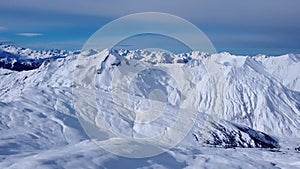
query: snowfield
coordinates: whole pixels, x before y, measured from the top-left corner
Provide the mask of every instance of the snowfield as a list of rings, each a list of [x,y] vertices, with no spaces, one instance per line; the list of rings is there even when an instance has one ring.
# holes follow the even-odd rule
[[[0,44],[0,168],[114,168],[168,168],[172,169],[181,168],[300,168],[300,153],[296,150],[300,145],[300,54],[289,54],[281,56],[235,56],[228,53],[215,54],[211,55],[195,51],[190,53],[175,55],[167,53],[141,50],[131,51],[122,50],[118,51],[110,50],[99,51],[93,50],[80,52],[60,51],[39,51]],[[148,138],[173,130],[183,132],[189,124],[192,128],[176,146],[159,155],[145,158],[128,158],[115,155],[103,149],[89,138],[97,139],[97,136],[92,136],[82,124],[89,124],[100,128],[99,117],[105,120],[107,124],[123,136],[133,138]],[[78,117],[78,111],[87,108],[99,110],[98,115]],[[130,78],[129,87],[121,81],[129,78],[139,66],[151,67]],[[74,92],[81,88],[85,89],[93,86],[96,100],[90,100],[90,93]],[[92,71],[94,79],[83,78],[89,73],[85,66],[92,63],[98,66]],[[183,107],[181,114],[187,114],[180,128],[172,125],[182,117],[178,110]],[[107,147],[114,149],[111,139],[100,137]],[[145,111],[154,105],[153,111],[145,113],[133,113]],[[84,99],[82,104],[77,104],[79,97]],[[102,131],[102,135],[110,135],[109,131]],[[161,65],[165,71],[154,68]],[[174,137],[164,136],[172,142]],[[165,111],[160,114],[162,106]],[[96,58],[99,63],[93,63]],[[122,73],[115,75],[118,70]]]

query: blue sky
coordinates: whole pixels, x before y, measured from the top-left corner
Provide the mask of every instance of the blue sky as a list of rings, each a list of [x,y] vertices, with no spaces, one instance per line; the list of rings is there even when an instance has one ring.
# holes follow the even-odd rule
[[[206,34],[219,52],[226,51],[236,54],[247,54],[252,55],[260,53],[271,54],[275,55],[285,53],[300,53],[300,17],[299,12],[300,0],[254,0],[250,1],[232,0],[221,1],[219,0],[161,0],[117,0],[112,1],[104,0],[26,0],[10,0],[0,2],[0,42],[13,43],[23,47],[29,47],[37,49],[50,49],[54,48],[65,49],[80,49],[87,39],[102,26],[122,16],[139,12],[161,12],[173,14],[183,18],[189,21],[195,25]]]

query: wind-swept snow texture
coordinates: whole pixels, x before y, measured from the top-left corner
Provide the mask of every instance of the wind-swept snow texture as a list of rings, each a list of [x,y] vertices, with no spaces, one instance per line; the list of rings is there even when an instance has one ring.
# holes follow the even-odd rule
[[[97,72],[97,82],[95,86],[97,99],[105,103],[97,107],[109,113],[103,115],[107,120],[109,124],[124,134],[130,134],[136,137],[149,137],[165,130],[164,125],[172,122],[176,115],[171,116],[172,112],[167,113],[160,122],[146,127],[131,123],[121,118],[113,118],[109,112],[113,112],[123,105],[115,104],[108,95],[111,91],[110,85],[114,71],[122,64],[119,60],[125,57],[128,61],[135,60],[154,64],[163,64],[171,66],[185,66],[189,68],[194,78],[195,85],[201,88],[199,93],[198,114],[195,125],[180,144],[160,155],[148,158],[133,159],[117,156],[105,151],[91,141],[79,123],[73,104],[72,88],[77,87],[73,82],[72,75],[77,64],[79,52],[57,51],[37,51],[6,45],[1,45],[0,51],[0,168],[132,168],[262,168],[300,168],[300,156],[299,152],[300,136],[300,55],[292,54],[274,57],[261,55],[257,56],[236,56],[225,53],[210,55],[198,52],[175,55],[159,52],[152,52],[140,50],[134,51],[113,51],[109,50],[101,51],[93,50],[82,52],[83,58],[101,57],[103,61],[99,65]],[[185,97],[171,90],[172,83],[163,78],[165,74],[154,70],[146,73],[151,73],[158,77],[147,81],[147,77],[139,76],[132,85],[128,94],[135,98],[143,99],[149,96],[149,89],[154,88],[163,90],[168,94],[166,100],[158,100],[176,108],[178,99]],[[218,73],[209,74],[212,66],[219,69]],[[144,107],[136,104],[137,110]],[[221,103],[219,107],[214,106],[217,102]]]

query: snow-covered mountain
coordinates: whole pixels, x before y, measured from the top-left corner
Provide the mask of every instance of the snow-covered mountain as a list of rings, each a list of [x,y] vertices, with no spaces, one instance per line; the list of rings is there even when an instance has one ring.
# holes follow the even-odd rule
[[[167,53],[141,50],[133,51],[93,50],[80,52],[58,51],[37,51],[6,45],[1,45],[0,53],[0,168],[97,168],[131,168],[225,168],[300,168],[300,156],[295,149],[299,146],[300,130],[300,65],[300,55],[294,54],[289,54],[281,56],[235,56],[228,53],[215,54],[211,55],[199,52],[195,52],[177,55]],[[77,117],[73,91],[81,87],[84,83],[79,84],[76,79],[83,80],[77,73],[86,72],[81,63],[91,64],[95,58],[100,61],[94,70],[96,95],[98,103],[96,109],[101,110],[101,115],[111,127],[128,137],[140,138],[151,137],[168,130],[179,115],[173,110],[177,110],[190,99],[197,109],[191,114],[196,114],[195,124],[185,138],[175,147],[158,156],[141,159],[128,159],[111,154],[99,148],[88,136],[82,127]],[[144,116],[132,113],[131,109],[138,111],[147,108],[149,98],[158,104],[165,103],[167,111],[153,122],[145,124],[136,123],[131,119],[142,120]],[[129,88],[120,82],[133,74],[135,70],[132,66],[145,66],[151,68],[143,71],[129,82]],[[85,121],[95,125],[99,125],[92,118]],[[117,70],[127,71],[119,76],[115,75]],[[187,69],[189,77],[179,76]],[[154,69],[156,66],[163,67],[166,72]],[[189,92],[191,88],[197,88],[196,92]],[[182,92],[179,84],[185,84]],[[152,93],[157,89],[164,92]],[[116,90],[118,94],[111,96]],[[125,110],[121,115],[119,110]]]
[[[71,55],[80,53],[78,51],[70,52],[72,51],[58,50],[39,51],[23,48],[22,48],[10,45],[0,45],[0,67],[3,68],[17,71],[30,70],[37,69],[44,62],[59,59],[57,58],[62,58]]]

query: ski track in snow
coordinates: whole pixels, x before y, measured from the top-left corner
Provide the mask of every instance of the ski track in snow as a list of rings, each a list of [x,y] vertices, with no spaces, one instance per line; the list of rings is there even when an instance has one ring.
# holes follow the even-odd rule
[[[160,63],[171,65],[185,65],[189,67],[194,77],[195,85],[201,88],[199,104],[199,110],[200,114],[193,128],[184,140],[176,147],[158,156],[141,159],[131,159],[110,154],[96,145],[89,138],[79,123],[72,102],[73,97],[72,93],[73,81],[72,77],[77,61],[78,52],[58,51],[38,51],[6,45],[1,45],[0,50],[22,58],[21,60],[43,58],[52,58],[56,56],[62,56],[51,60],[42,62],[38,68],[26,71],[13,71],[0,68],[0,168],[125,168],[266,168],[300,168],[300,154],[293,149],[299,147],[300,127],[300,56],[291,54],[276,57],[264,56],[236,56],[226,53],[216,54],[212,56],[203,53],[197,52],[175,56],[161,52],[135,51],[85,51],[86,58],[95,57],[102,57],[103,62],[99,64],[100,70],[96,87],[100,94],[98,99],[105,103],[102,108],[106,110],[117,111],[117,107],[122,107],[127,105],[118,105],[103,93],[109,93],[113,70],[117,68],[114,64],[121,57],[126,57],[129,61],[134,59],[153,64]],[[281,148],[272,149],[266,148],[226,148],[225,141],[229,133],[241,133],[241,137],[235,137],[237,143],[243,139],[250,145],[254,145],[253,138],[231,125],[230,123],[240,124],[246,127],[263,132],[277,139]],[[162,121],[153,124],[152,128],[140,126],[136,126],[131,131],[137,136],[148,136],[156,132],[160,132],[165,125],[173,122],[175,117],[170,117],[167,113]],[[158,78],[151,85],[163,86],[163,89],[171,93],[167,98],[168,104],[176,106],[177,102],[182,96],[177,94],[172,81],[166,79]],[[141,77],[139,82],[133,84],[132,91],[138,99],[140,95],[145,96],[144,85],[145,80]],[[113,127],[127,126],[128,122],[120,117],[117,122],[115,116],[104,115]],[[213,65],[222,70],[218,73],[212,73],[210,79],[204,65],[208,68]],[[218,100],[222,102],[222,108],[214,107]],[[211,145],[206,142],[220,141],[220,144]],[[128,132],[130,128],[119,128],[120,131]],[[213,131],[220,140],[210,135]],[[223,81],[218,81],[220,75],[224,77]],[[219,95],[220,89],[223,93],[223,98]],[[4,61],[10,62],[5,58],[0,58]],[[226,133],[222,128],[226,129]]]

